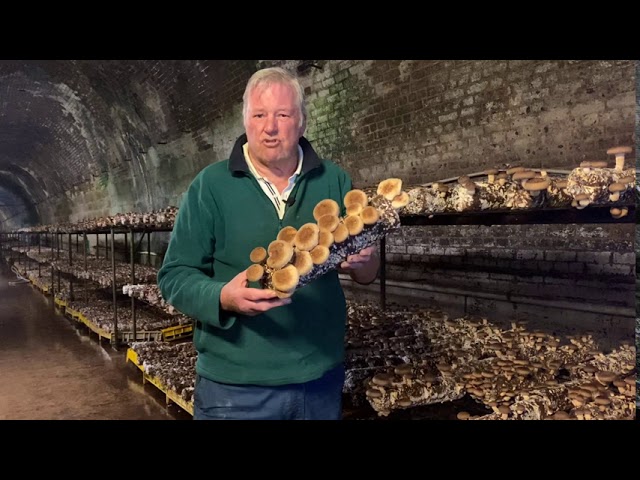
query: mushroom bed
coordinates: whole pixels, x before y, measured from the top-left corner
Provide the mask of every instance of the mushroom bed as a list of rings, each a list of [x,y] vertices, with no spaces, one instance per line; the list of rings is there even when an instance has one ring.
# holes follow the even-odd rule
[[[352,408],[365,412],[367,402],[379,416],[386,417],[398,412],[440,404],[444,415],[450,415],[452,407],[457,409],[456,419],[635,419],[636,351],[634,341],[623,342],[610,351],[602,351],[591,333],[560,336],[538,330],[528,330],[526,323],[517,322],[501,327],[484,318],[467,316],[453,319],[444,312],[419,307],[393,306],[382,313],[375,304],[350,302],[348,312],[346,379],[344,391]]]

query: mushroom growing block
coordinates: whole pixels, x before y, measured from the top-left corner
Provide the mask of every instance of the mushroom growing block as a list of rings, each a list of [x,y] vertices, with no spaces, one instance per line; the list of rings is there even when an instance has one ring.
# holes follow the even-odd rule
[[[259,246],[252,251],[250,259],[253,264],[246,272],[264,288],[275,290],[280,296],[291,296],[297,288],[302,287],[339,266],[349,255],[353,255],[374,244],[381,238],[400,227],[399,209],[406,207],[410,200],[407,194],[402,191],[402,179],[392,178],[380,182],[375,195],[370,200],[364,191],[355,189],[348,192],[344,198],[344,206],[347,212],[346,216],[340,217],[340,205],[332,199],[324,199],[314,207],[313,214],[315,221],[303,225],[296,229],[290,226],[284,227],[266,249]]]

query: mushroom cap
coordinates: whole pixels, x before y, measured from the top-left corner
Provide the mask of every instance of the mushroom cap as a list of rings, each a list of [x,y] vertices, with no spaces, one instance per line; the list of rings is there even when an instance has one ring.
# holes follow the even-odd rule
[[[344,219],[344,223],[347,228],[349,235],[353,236],[357,235],[363,231],[364,227],[363,219],[359,216],[348,216]]]
[[[561,179],[563,180],[557,180],[555,183],[556,188],[561,189],[567,188],[568,182],[566,179]]]
[[[605,384],[610,383],[614,380],[615,380],[617,376],[614,372],[604,371],[599,371],[595,373],[595,377],[601,384]]]
[[[262,263],[267,257],[267,252],[265,248],[261,247],[257,247],[252,250],[250,254],[250,258],[251,262],[256,263]]]
[[[264,275],[264,267],[259,264],[253,264],[246,270],[247,280],[251,282],[255,282],[261,280]]]
[[[388,200],[391,201],[402,192],[402,180],[398,178],[389,178],[380,182],[377,188],[377,194],[382,196]]]
[[[464,185],[472,180],[467,175],[463,175],[457,178],[459,179],[457,180],[460,185]]]
[[[617,182],[609,185],[608,190],[612,193],[624,191],[627,187],[625,183]]]
[[[398,209],[406,206],[409,202],[409,197],[407,193],[403,191],[397,196],[393,198],[392,203],[393,208]]]
[[[525,167],[517,166],[513,167],[512,167],[506,170],[506,172],[508,175],[512,175],[516,173],[522,172],[527,170]]]
[[[320,230],[319,235],[318,245],[323,246],[329,248],[334,242],[334,237],[332,232]]]
[[[587,168],[591,167],[592,168],[606,168],[609,164],[605,161],[583,161],[585,162],[581,162],[580,167]]]
[[[381,393],[378,389],[370,388],[371,389],[367,389],[365,395],[370,398],[378,398],[382,397],[382,391]]]
[[[295,253],[295,259],[293,264],[298,271],[299,277],[307,274],[312,270],[314,265],[312,260],[311,253],[308,251],[297,250]]]
[[[460,411],[462,412],[458,412],[456,416],[458,420],[467,420],[469,419],[471,415],[470,413],[465,411]]]
[[[293,249],[292,245],[282,240],[273,240],[268,247],[267,252],[268,250],[267,266],[274,269],[278,269],[282,268],[289,263],[293,255]]]
[[[341,222],[336,228],[333,232],[334,242],[337,243],[341,243],[345,241],[349,236],[349,232],[347,227],[346,227],[344,223]]]
[[[619,177],[618,183],[627,184],[631,184],[635,183],[635,177],[631,176],[626,177],[620,178]]]
[[[279,270],[274,271],[271,278],[274,288],[282,292],[288,292],[296,288],[299,280],[299,276],[298,271],[294,265],[287,265],[286,267]]]
[[[327,214],[319,218],[317,222],[319,231],[324,231],[333,232],[337,227],[340,222],[339,216]]]
[[[534,178],[537,175],[536,172],[529,170],[523,170],[525,171],[520,171],[513,174],[512,179],[515,180],[521,180]]]
[[[391,386],[392,379],[392,375],[391,375],[387,373],[379,373],[375,375],[374,375],[371,381],[372,381],[373,384],[385,387],[390,386]]]
[[[360,204],[364,209],[368,204],[368,199],[367,195],[364,191],[357,189],[353,189],[346,193],[344,200],[344,204],[347,208],[351,205],[355,203]]]
[[[274,290],[278,298],[290,298],[293,294],[295,291],[295,287],[293,290],[287,291]]]
[[[594,400],[594,401],[597,405],[601,405],[606,406],[611,404],[611,400],[608,398],[604,396],[597,396]]]
[[[552,419],[557,420],[568,420],[571,418],[570,414],[565,411],[556,411],[551,417]]]
[[[360,214],[360,217],[365,225],[373,225],[378,221],[379,217],[379,212],[375,207],[371,206],[366,206]]]
[[[524,183],[523,188],[529,191],[537,191],[546,190],[550,184],[549,178],[537,177],[533,178],[529,179]]]
[[[318,243],[319,237],[319,228],[317,224],[313,223],[307,223],[300,227],[295,236],[294,243],[298,250],[304,250],[309,251],[313,249]]]
[[[346,208],[346,215],[356,215],[360,214],[364,207],[359,203],[353,203]]]
[[[632,149],[632,147],[626,146],[621,146],[617,147],[614,147],[607,150],[607,154],[614,154],[612,155],[625,153],[631,153]]]
[[[310,252],[311,257],[314,264],[319,265],[324,263],[328,260],[330,253],[329,249],[326,246],[320,245],[315,246]]]
[[[340,212],[340,208],[338,204],[335,200],[331,199],[326,199],[319,202],[314,209],[313,213],[314,218],[317,222],[322,215],[330,214],[335,216],[339,216]]]
[[[578,201],[587,200],[589,199],[589,195],[585,193],[581,193],[583,194],[578,194],[574,196],[574,199]]]
[[[394,369],[394,373],[398,375],[410,374],[411,373],[413,368],[412,364],[405,363],[397,366]]]
[[[486,175],[497,175],[499,172],[500,171],[496,168],[491,168],[493,169],[488,169],[483,172]]]
[[[283,228],[282,228],[278,234],[277,236],[277,240],[282,240],[293,245],[297,230],[295,227],[291,226],[287,226]]]

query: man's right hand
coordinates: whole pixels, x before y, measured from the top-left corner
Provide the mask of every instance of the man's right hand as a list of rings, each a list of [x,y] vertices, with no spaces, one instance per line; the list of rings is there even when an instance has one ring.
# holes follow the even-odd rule
[[[291,298],[279,299],[275,292],[269,289],[247,288],[247,282],[246,271],[242,271],[222,288],[220,295],[220,303],[223,310],[234,312],[249,316],[255,316],[276,307],[287,305],[291,303]]]

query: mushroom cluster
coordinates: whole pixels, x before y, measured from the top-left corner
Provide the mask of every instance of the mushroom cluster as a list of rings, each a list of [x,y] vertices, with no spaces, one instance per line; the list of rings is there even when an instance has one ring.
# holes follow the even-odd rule
[[[157,284],[135,284],[137,285],[127,284],[122,287],[123,294],[142,300],[149,304],[161,309],[162,310],[171,315],[180,315],[181,313],[172,305],[165,301]]]
[[[142,366],[145,373],[157,378],[168,389],[178,394],[188,404],[193,403],[193,394],[195,386],[195,366],[197,358],[197,354],[192,341],[178,343],[160,342],[134,342],[129,346],[137,355],[138,361]]]
[[[631,152],[631,147],[618,147],[607,150],[608,153],[616,156],[616,168],[607,168],[607,162],[582,162],[580,167],[573,169],[568,175],[550,174],[544,169],[538,171],[520,166],[511,166],[507,168],[492,168],[483,172],[484,176],[471,178],[465,174],[452,181],[435,182],[427,185],[419,185],[406,188],[410,202],[398,212],[402,215],[409,215],[489,210],[496,209],[531,209],[548,207],[557,208],[573,206],[582,209],[590,204],[627,203],[632,201],[635,187],[635,168],[624,168],[625,154]],[[628,214],[628,209],[613,207],[611,213],[614,218],[620,218]],[[363,189],[370,196],[375,194],[375,189]]]
[[[114,215],[107,216],[88,219],[73,223],[62,223],[20,228],[17,232],[26,233],[35,233],[50,232],[69,233],[85,231],[88,232],[106,228],[123,226],[157,228],[172,228],[179,208],[174,206],[170,206],[163,209],[155,210],[148,212],[136,212],[118,213]]]
[[[431,309],[405,308],[392,314],[354,306],[350,301],[347,339],[347,373],[346,392],[364,397],[379,415],[386,416],[394,410],[457,400],[466,395],[480,404],[494,411],[488,415],[474,416],[462,412],[459,418],[484,419],[545,419],[564,411],[571,418],[632,418],[635,414],[635,347],[625,344],[607,353],[600,351],[591,333],[561,337],[555,334],[527,330],[525,322],[513,321],[510,326],[498,326],[483,318],[468,316],[452,319],[445,313]],[[581,411],[572,400],[574,390],[596,382],[603,385],[579,404]],[[604,392],[604,383],[610,387]],[[402,338],[404,346],[398,347]],[[585,414],[585,406],[591,413]]]
[[[333,269],[337,268],[349,255],[357,253],[366,247],[372,245],[382,237],[401,226],[397,210],[407,205],[408,195],[402,191],[402,179],[390,178],[379,183],[375,196],[370,199],[362,190],[355,189],[346,193],[344,200],[346,215],[341,216],[340,204],[331,199],[325,199],[318,203],[313,210],[314,222],[306,223],[298,229],[292,226],[285,226],[267,247],[259,246],[252,250],[249,257],[252,264],[247,270],[247,279],[251,282],[259,282],[262,287],[274,290],[282,298],[290,297],[296,289],[308,284]]]

